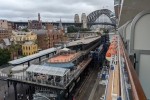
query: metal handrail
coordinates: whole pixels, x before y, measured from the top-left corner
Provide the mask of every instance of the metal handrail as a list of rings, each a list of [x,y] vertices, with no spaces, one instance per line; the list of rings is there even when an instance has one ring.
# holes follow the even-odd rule
[[[123,44],[123,42],[120,36],[119,35],[120,41],[120,46],[122,49],[122,53],[124,57],[125,62],[128,74],[129,80],[130,80],[131,88],[132,96],[133,100],[147,100],[146,96],[141,85],[137,75],[131,62],[129,58],[126,50]]]

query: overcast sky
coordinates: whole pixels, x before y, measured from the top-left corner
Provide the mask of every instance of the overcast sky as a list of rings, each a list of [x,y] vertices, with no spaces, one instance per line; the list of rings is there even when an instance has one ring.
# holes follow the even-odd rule
[[[42,22],[43,21],[47,21],[49,22],[61,20],[60,19],[61,16],[62,22],[67,21],[74,21],[74,16],[75,14],[79,14],[80,18],[82,13],[86,13],[86,15],[87,15],[96,10],[101,9],[108,9],[112,11],[114,11],[114,0],[0,0],[0,19],[5,19],[11,21],[27,21],[28,19],[31,20],[36,20],[37,18],[38,13],[40,13]]]

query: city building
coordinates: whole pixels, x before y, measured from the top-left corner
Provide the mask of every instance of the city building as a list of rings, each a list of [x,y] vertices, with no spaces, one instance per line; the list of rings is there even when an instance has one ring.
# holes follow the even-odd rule
[[[11,40],[15,41],[20,44],[22,44],[26,41],[35,41],[37,38],[37,34],[36,34],[33,32],[32,31],[30,32],[16,31],[12,31],[13,35],[12,33]]]
[[[22,46],[22,54],[25,55],[30,55],[34,54],[38,52],[38,48],[37,44],[33,43],[35,42],[30,41],[29,42],[25,42]]]
[[[28,20],[28,29],[42,29],[42,20],[40,20],[40,14],[38,12],[38,20]]]
[[[5,38],[9,38],[8,29],[0,27],[0,43],[4,43],[3,39]]]
[[[0,20],[0,43],[4,44],[2,43],[4,43],[3,39],[6,38],[10,39],[10,38],[12,34],[12,26],[11,22],[9,22],[6,20]]]
[[[81,22],[80,21],[79,16],[78,14],[75,14],[74,18],[74,22],[77,23]]]
[[[63,31],[62,25],[60,21],[59,28],[58,29],[54,29],[53,26],[53,24],[47,24],[45,25],[46,27],[45,31],[44,29],[38,30],[33,30],[34,33],[37,34],[38,45],[39,49],[43,49],[42,50],[49,48],[54,47],[55,44],[61,41],[66,41],[67,37],[64,36]]]

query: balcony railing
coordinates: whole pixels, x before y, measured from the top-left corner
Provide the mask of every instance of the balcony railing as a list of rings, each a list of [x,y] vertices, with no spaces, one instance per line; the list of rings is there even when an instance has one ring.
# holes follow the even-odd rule
[[[119,45],[118,45],[120,48],[120,53],[119,57],[120,55],[123,59],[123,63],[121,64],[124,64],[123,70],[123,74],[130,80],[128,80],[131,86],[131,90],[132,96],[130,97],[134,100],[147,100],[146,96],[141,85],[137,75],[131,62],[125,48],[122,40],[120,36],[119,37]],[[128,94],[127,94],[128,96],[130,95]]]

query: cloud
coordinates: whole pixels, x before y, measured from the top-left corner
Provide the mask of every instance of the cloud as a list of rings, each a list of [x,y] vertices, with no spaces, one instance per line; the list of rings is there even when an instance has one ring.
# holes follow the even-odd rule
[[[113,0],[0,0],[1,5],[0,8],[0,19],[5,19],[11,21],[27,21],[28,19],[33,20],[33,19],[37,19],[37,14],[40,13],[41,15],[41,20],[46,21],[50,21],[48,22],[54,21],[58,21],[61,16],[62,20],[63,21],[73,21],[74,19],[74,14],[79,14],[80,18],[82,13],[86,13],[86,15],[87,15],[96,10],[106,8],[104,9],[109,9],[112,11],[114,11],[113,2]]]

